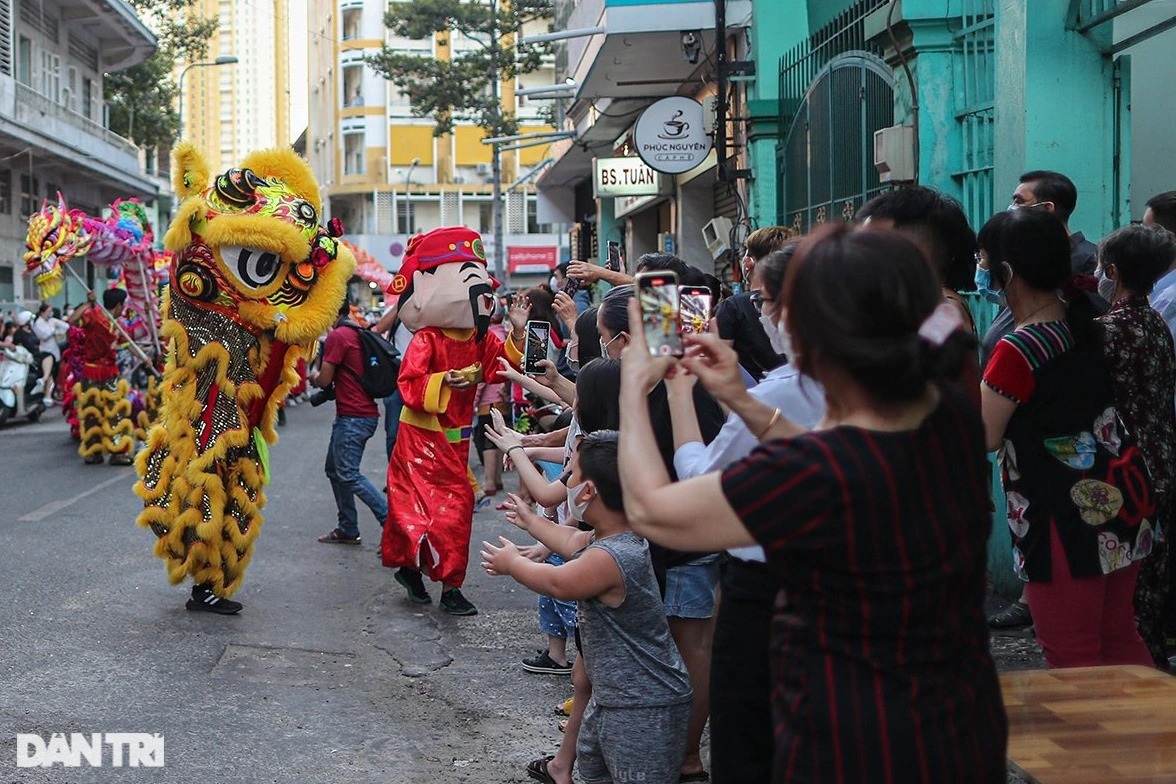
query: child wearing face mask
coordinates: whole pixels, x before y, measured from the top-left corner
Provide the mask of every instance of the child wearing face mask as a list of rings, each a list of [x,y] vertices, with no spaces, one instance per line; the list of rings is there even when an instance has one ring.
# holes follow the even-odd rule
[[[537,515],[514,496],[506,518],[570,561],[560,566],[531,562],[508,540],[500,537],[500,546],[482,542],[482,567],[491,575],[508,575],[531,590],[562,599],[578,601],[582,659],[591,690],[578,733],[576,752],[580,779],[587,781],[642,781],[648,784],[677,784],[686,748],[686,733],[693,695],[688,674],[670,632],[646,541],[632,532],[625,515],[617,464],[617,432],[599,431],[586,435],[577,446],[566,495],[571,517],[590,526],[591,532],[556,524]],[[533,777],[543,780],[570,780],[570,768],[555,771],[552,758],[534,761]]]

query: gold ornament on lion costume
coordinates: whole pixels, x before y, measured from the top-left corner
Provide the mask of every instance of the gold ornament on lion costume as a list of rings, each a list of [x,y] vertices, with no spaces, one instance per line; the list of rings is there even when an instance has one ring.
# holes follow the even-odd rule
[[[319,188],[307,164],[289,148],[253,152],[236,167],[211,179],[207,165],[194,146],[184,142],[175,150],[174,187],[182,202],[165,238],[165,247],[175,254],[164,304],[163,334],[170,343],[160,415],[136,464],[141,479],[134,488],[146,505],[137,522],[159,536],[154,553],[165,561],[173,585],[188,576],[220,598],[232,595],[239,588],[262,524],[263,486],[268,478],[268,445],[278,440],[274,427],[277,410],[298,378],[296,362],[311,355],[318,337],[333,324],[355,266],[354,258],[337,239],[343,229],[337,220],[321,228]]]

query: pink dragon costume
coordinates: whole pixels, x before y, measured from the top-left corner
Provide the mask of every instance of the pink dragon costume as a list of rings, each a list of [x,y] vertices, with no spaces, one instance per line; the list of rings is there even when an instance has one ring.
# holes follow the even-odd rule
[[[489,276],[480,234],[464,227],[441,228],[412,238],[388,293],[399,295],[399,318],[415,333],[402,361],[398,383],[404,402],[397,439],[388,469],[389,516],[383,531],[382,558],[385,566],[399,568],[395,578],[407,589],[413,602],[430,602],[421,577],[422,572],[443,585],[442,607],[453,614],[472,615],[477,610],[459,594],[467,569],[475,493],[469,481],[468,456],[477,382],[499,382],[499,357],[505,356],[517,366],[522,349],[488,332],[497,283]],[[451,370],[470,383],[467,388],[456,389],[445,380]]]
[[[164,374],[164,405],[136,464],[140,479],[134,490],[146,504],[136,523],[156,534],[155,555],[164,560],[173,585],[190,576],[194,584],[187,609],[227,614],[238,612],[242,605],[227,598],[239,589],[263,523],[264,485],[268,480],[268,444],[276,442],[275,419],[290,387],[298,383],[296,364],[313,353],[318,337],[332,325],[355,265],[353,258],[337,239],[343,229],[337,220],[320,227],[320,191],[307,164],[289,148],[253,152],[236,167],[214,177],[193,144],[183,143],[175,150],[174,189],[183,200],[164,242],[174,254],[164,305],[163,335],[170,343]]]

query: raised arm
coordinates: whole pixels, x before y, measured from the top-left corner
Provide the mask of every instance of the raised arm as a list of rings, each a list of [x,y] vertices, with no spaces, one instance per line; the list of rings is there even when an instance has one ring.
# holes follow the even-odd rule
[[[500,412],[492,407],[491,412],[492,423],[485,431],[487,438],[508,457],[513,460],[521,481],[534,499],[545,506],[551,506],[559,503],[566,499],[566,491],[562,483],[549,481],[529,459],[518,460],[511,456],[514,451],[526,451],[521,442],[521,435],[506,425]]]
[[[700,382],[713,397],[742,419],[751,433],[760,441],[792,437],[805,433],[807,429],[783,416],[779,409],[768,405],[751,396],[742,380],[739,370],[737,353],[718,336],[710,334],[686,335],[687,355],[681,362],[689,371],[698,377]]]
[[[506,575],[539,594],[566,601],[586,600],[620,592],[619,598],[623,598],[624,584],[622,575],[615,559],[600,548],[590,548],[583,555],[561,566],[532,562],[521,555],[515,544],[500,536],[501,547],[483,541],[481,553],[482,565],[489,575]]]
[[[666,380],[667,400],[670,411],[675,451],[687,443],[704,441],[698,421],[694,400],[693,388],[698,379],[682,368]]]
[[[592,534],[569,525],[559,525],[544,517],[535,513],[520,497],[514,494],[508,494],[506,505],[506,517],[509,522],[529,534],[545,546],[567,560],[573,558],[575,554],[590,544]]]
[[[649,392],[673,365],[673,360],[652,357],[649,353],[641,330],[635,330],[623,356],[619,453],[619,468],[627,516],[634,530],[658,544],[686,551],[702,552],[756,544],[723,495],[718,472],[681,482],[672,484],[660,455],[653,432],[646,400]],[[630,303],[630,323],[639,323],[641,313],[635,300]]]

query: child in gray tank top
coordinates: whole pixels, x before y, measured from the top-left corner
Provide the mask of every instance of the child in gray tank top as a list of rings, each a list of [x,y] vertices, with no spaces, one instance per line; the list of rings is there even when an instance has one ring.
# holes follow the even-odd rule
[[[578,600],[584,661],[593,688],[577,741],[579,778],[586,784],[633,782],[676,784],[683,761],[692,694],[688,673],[670,634],[646,542],[631,531],[624,514],[617,468],[617,436],[614,430],[588,434],[579,446],[569,482],[569,506],[574,517],[592,526],[593,534],[554,524],[539,516],[513,495],[508,519],[557,553],[574,559],[560,566],[532,562],[520,555],[514,544],[502,537],[500,547],[483,542],[482,565],[490,575],[508,575],[530,589],[559,599]]]

